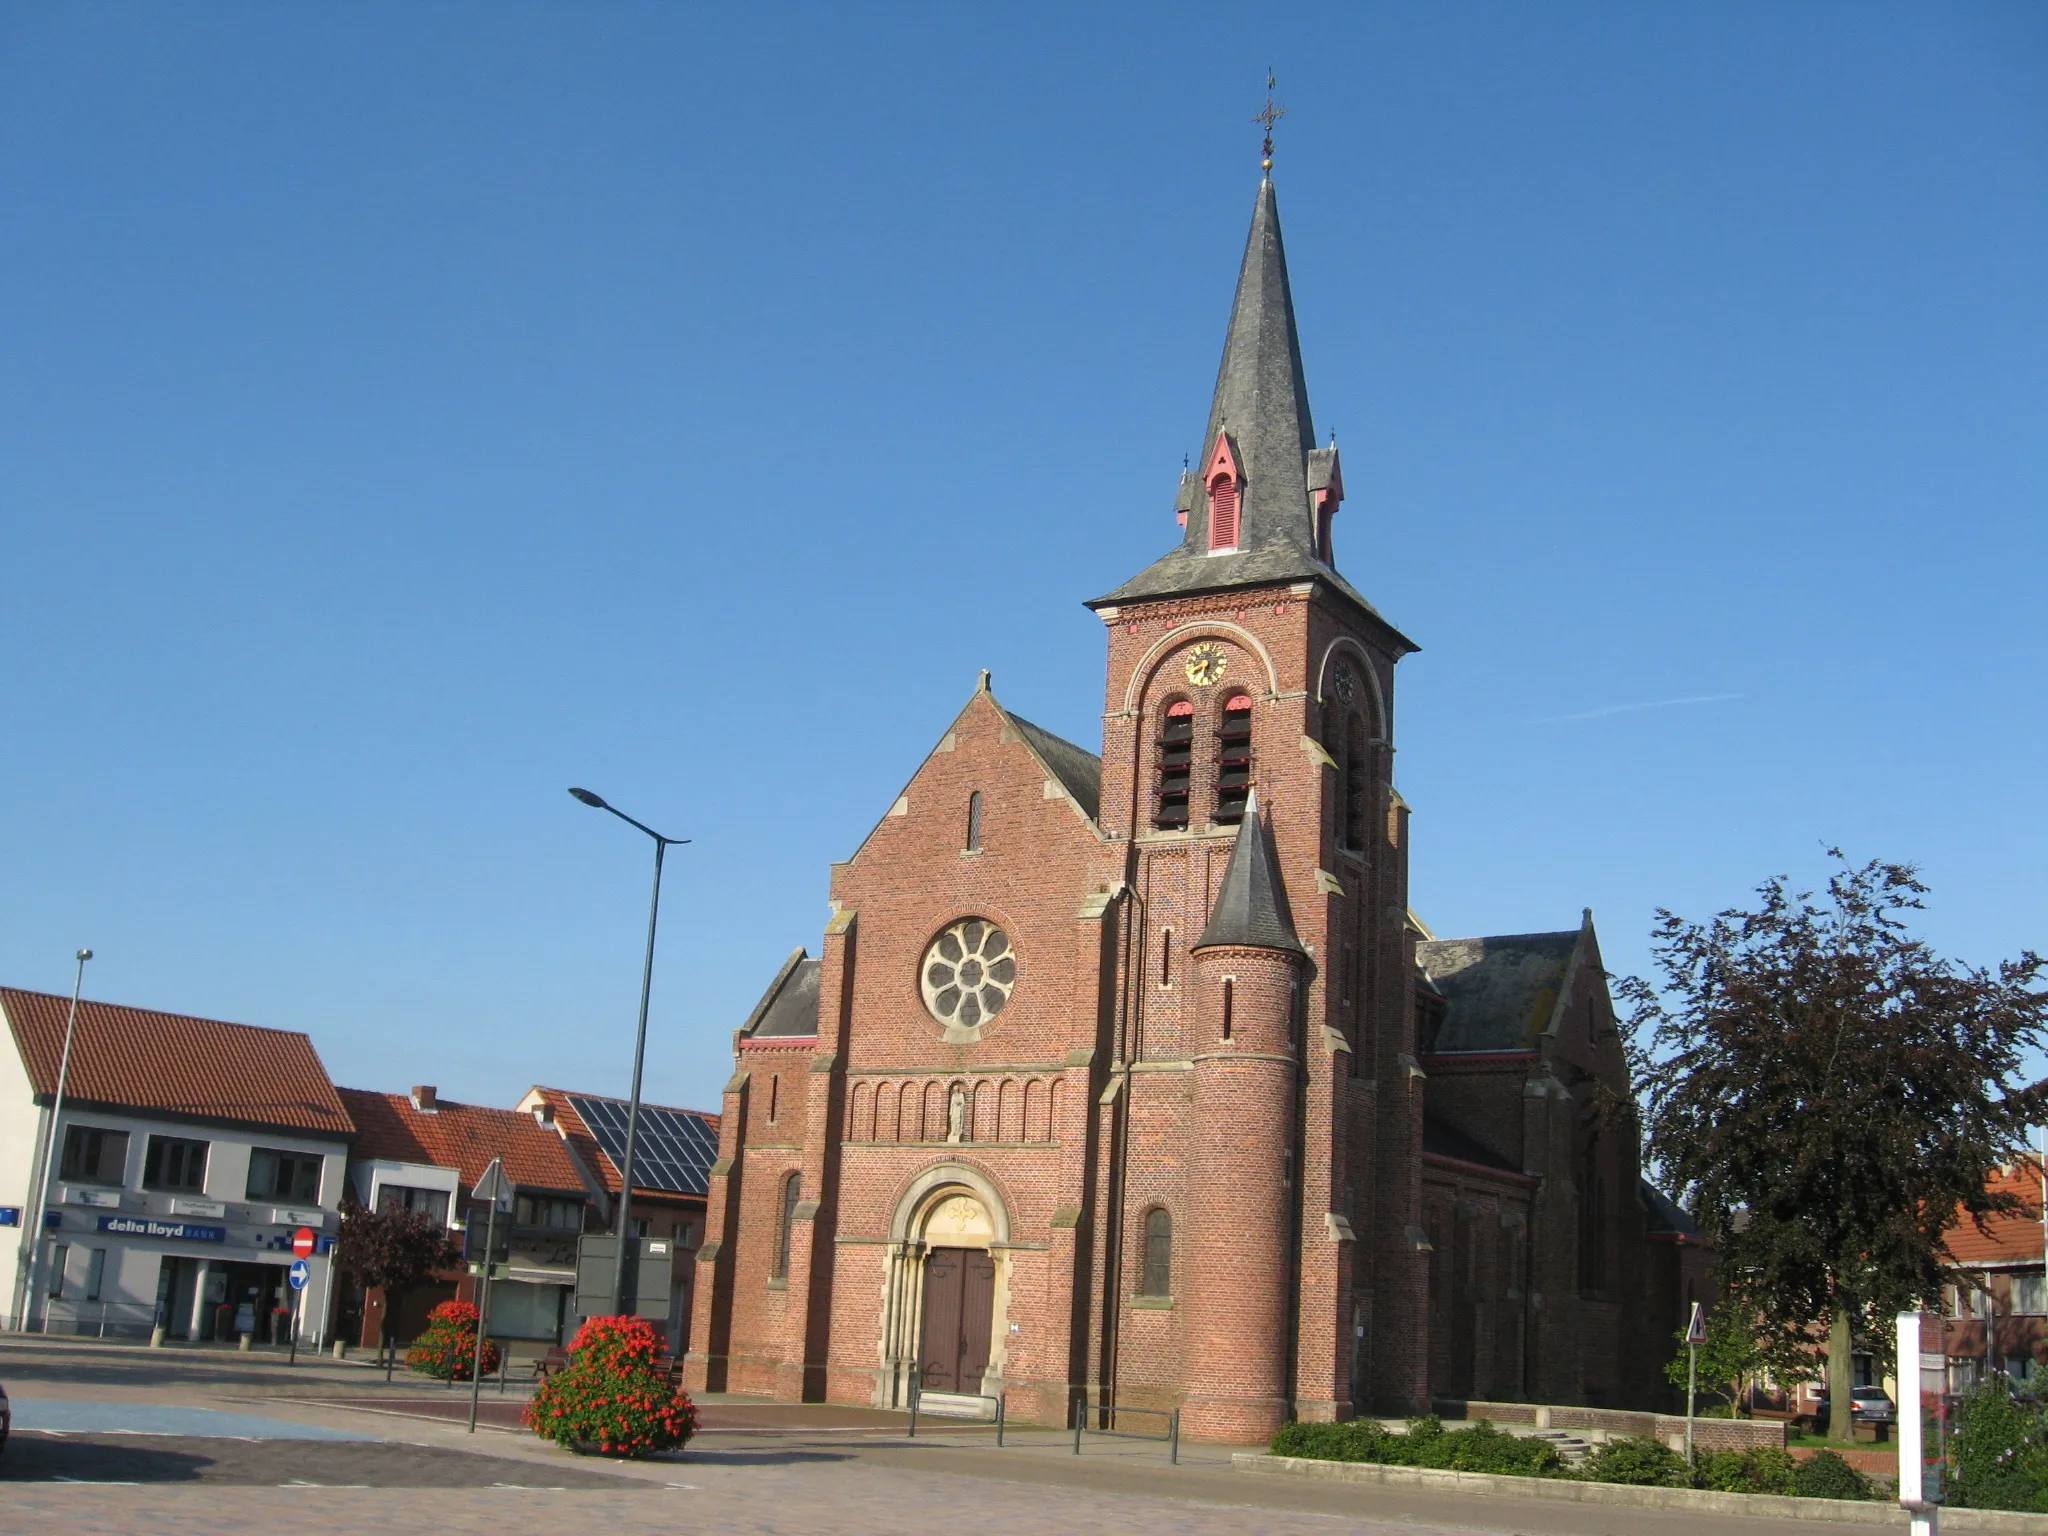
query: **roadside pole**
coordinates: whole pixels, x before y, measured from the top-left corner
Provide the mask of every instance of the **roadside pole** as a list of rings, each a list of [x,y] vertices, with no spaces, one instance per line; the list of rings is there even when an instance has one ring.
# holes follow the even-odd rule
[[[310,1276],[310,1266],[305,1258],[296,1258],[288,1271],[288,1278],[292,1293],[292,1311],[290,1325],[290,1351],[287,1365],[295,1365],[300,1332],[303,1326],[306,1287]]]
[[[1909,1515],[1911,1536],[1937,1536],[1940,1493],[1938,1471],[1935,1488],[1928,1487],[1925,1449],[1925,1390],[1928,1374],[1921,1312],[1897,1314],[1898,1450],[1898,1503]],[[1939,1348],[1943,1322],[1933,1316],[1931,1330]],[[1945,1385],[1945,1351],[1938,1358],[1944,1375],[1936,1378],[1937,1391]]]
[[[509,1199],[511,1191],[499,1158],[493,1158],[473,1191],[473,1197],[488,1201],[486,1241],[478,1289],[478,1319],[472,1366],[472,1386],[468,1417],[468,1432],[474,1434],[477,1421],[481,1374],[481,1361],[487,1327],[490,1290],[495,1257],[495,1224],[500,1204]]]
[[[1686,1333],[1686,1341],[1689,1353],[1685,1445],[1685,1458],[1688,1468],[1694,1466],[1694,1425],[1696,1401],[1697,1360],[1699,1345],[1706,1340],[1706,1328],[1701,1306],[1696,1300],[1692,1305]]]

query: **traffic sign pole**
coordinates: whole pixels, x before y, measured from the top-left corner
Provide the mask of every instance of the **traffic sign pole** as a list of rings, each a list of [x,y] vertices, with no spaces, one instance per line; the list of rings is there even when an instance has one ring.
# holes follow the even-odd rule
[[[1694,1424],[1696,1399],[1697,1360],[1699,1344],[1705,1341],[1706,1331],[1701,1306],[1696,1300],[1692,1304],[1686,1334],[1686,1341],[1689,1351],[1685,1448],[1685,1458],[1689,1468],[1694,1465]]]
[[[504,1174],[501,1159],[493,1158],[473,1193],[488,1201],[486,1244],[477,1292],[478,1302],[477,1334],[472,1363],[472,1388],[468,1419],[468,1432],[473,1434],[476,1426],[481,1373],[481,1360],[488,1317],[488,1306],[495,1255],[495,1223],[500,1203],[510,1196],[510,1185]]]
[[[310,1265],[302,1253],[288,1268],[288,1279],[293,1295],[290,1323],[290,1350],[288,1364],[295,1365],[299,1333],[302,1325],[306,1287],[310,1278]],[[300,1239],[311,1239],[310,1230],[301,1228],[294,1241],[295,1250],[300,1249]],[[310,1241],[305,1244],[305,1249],[311,1249]]]

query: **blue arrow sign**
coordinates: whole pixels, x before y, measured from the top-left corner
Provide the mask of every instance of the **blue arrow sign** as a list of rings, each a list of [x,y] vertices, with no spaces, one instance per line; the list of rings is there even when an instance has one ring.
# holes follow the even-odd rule
[[[305,1288],[308,1283],[310,1275],[310,1266],[306,1260],[298,1259],[293,1262],[288,1271],[289,1282],[292,1288],[296,1290]]]

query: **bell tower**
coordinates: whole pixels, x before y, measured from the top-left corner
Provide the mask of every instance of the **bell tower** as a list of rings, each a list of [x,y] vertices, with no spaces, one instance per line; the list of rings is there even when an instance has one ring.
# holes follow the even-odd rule
[[[1182,475],[1174,507],[1180,542],[1116,590],[1091,602],[1109,637],[1099,830],[1128,847],[1127,1020],[1116,1050],[1129,1087],[1113,1108],[1137,1142],[1168,1125],[1169,1070],[1218,1055],[1220,964],[1233,965],[1233,1006],[1286,1012],[1232,1028],[1232,1071],[1259,1075],[1265,1089],[1221,1124],[1198,1126],[1194,1136],[1242,1138],[1243,1174],[1199,1196],[1198,1243],[1229,1243],[1232,1225],[1263,1233],[1280,1202],[1286,1241],[1252,1241],[1239,1256],[1284,1303],[1284,1359],[1243,1362],[1301,1419],[1345,1418],[1364,1408],[1426,1408],[1427,1244],[1419,1228],[1422,1092],[1413,1010],[1413,933],[1407,919],[1407,811],[1391,784],[1394,668],[1414,647],[1335,567],[1334,520],[1345,491],[1336,448],[1315,442],[1274,186],[1269,173],[1260,183],[1199,458]],[[1203,939],[1223,895],[1227,869],[1255,857],[1295,947],[1239,956]],[[1188,1339],[1229,1339],[1228,1286],[1215,1280],[1186,1297]],[[1110,1201],[1110,1251],[1129,1251],[1136,1213]],[[1213,1363],[1188,1366],[1184,1390],[1214,1377]],[[1246,1039],[1269,1042],[1257,1068],[1247,1065]],[[1105,1302],[1123,1308],[1122,1285],[1111,1283]]]

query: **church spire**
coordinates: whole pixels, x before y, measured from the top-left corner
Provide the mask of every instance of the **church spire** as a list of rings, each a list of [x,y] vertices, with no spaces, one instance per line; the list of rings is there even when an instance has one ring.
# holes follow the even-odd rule
[[[1099,608],[1147,598],[1321,578],[1367,609],[1371,606],[1334,571],[1329,522],[1343,491],[1335,447],[1316,448],[1275,189],[1269,172],[1259,183],[1209,414],[1199,452],[1182,477],[1176,511],[1184,530],[1182,544],[1115,591],[1089,605]]]

